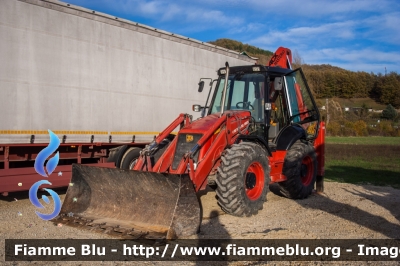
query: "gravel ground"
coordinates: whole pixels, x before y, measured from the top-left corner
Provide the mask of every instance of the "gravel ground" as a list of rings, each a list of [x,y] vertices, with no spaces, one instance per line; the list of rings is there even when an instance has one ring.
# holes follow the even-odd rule
[[[214,191],[209,191],[200,196],[203,209],[203,217],[200,233],[192,238],[207,239],[213,238],[250,239],[382,239],[386,238],[400,239],[400,190],[389,187],[380,187],[368,185],[356,185],[341,183],[325,182],[325,191],[322,195],[313,194],[307,199],[294,201],[275,194],[276,189],[272,185],[263,210],[256,216],[245,218],[234,217],[223,213],[217,205]],[[4,239],[91,239],[110,238],[106,235],[95,233],[65,226],[58,227],[37,217],[35,213],[36,208],[30,203],[27,193],[13,193],[6,197],[0,197],[0,233],[1,237],[0,250],[1,259],[0,264],[5,265],[116,265],[135,264],[135,262],[14,262],[4,262]],[[196,265],[204,263],[188,262],[142,262],[139,264],[160,265]],[[321,265],[317,262],[269,262],[268,265]],[[342,262],[346,265],[375,265],[377,262]],[[232,262],[228,265],[258,265],[258,262]],[[382,262],[386,265],[399,265],[399,262]],[[323,263],[323,265],[330,264],[335,265],[339,262]],[[227,264],[214,262],[214,266]],[[62,201],[65,195],[59,192]]]

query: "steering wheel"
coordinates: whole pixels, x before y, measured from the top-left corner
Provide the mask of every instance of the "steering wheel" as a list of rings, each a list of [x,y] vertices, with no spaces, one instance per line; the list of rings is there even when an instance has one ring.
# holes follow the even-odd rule
[[[315,113],[315,110],[307,110],[307,111],[300,113],[294,115],[290,117],[289,121],[292,121],[295,117],[300,116],[305,114],[314,113]],[[316,114],[312,114],[311,116],[305,118],[304,121],[301,121],[300,124],[307,123],[313,120],[313,119],[316,120],[318,119],[313,116]]]
[[[254,109],[254,108],[251,104],[250,102],[238,102],[236,105],[237,108],[242,109],[255,110]],[[243,106],[241,107],[238,105],[242,104]],[[251,109],[250,108],[251,106]]]

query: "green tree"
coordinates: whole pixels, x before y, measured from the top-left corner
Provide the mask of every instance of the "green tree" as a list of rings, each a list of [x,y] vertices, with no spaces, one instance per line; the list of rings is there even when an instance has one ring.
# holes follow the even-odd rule
[[[400,107],[400,75],[394,72],[392,72],[389,74],[384,76],[382,75],[378,75],[377,78],[373,92],[372,92],[374,97],[375,97],[381,102],[385,104],[391,104],[396,107]]]
[[[383,110],[382,114],[382,118],[384,119],[391,120],[395,120],[398,114],[395,108],[390,104],[388,104],[385,110]]]

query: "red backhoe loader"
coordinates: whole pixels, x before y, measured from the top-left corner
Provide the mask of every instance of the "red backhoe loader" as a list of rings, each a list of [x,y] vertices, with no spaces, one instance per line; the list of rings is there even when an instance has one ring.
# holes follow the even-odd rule
[[[218,70],[218,79],[210,82],[210,89],[205,106],[193,105],[193,111],[201,111],[201,117],[193,121],[189,114],[181,114],[143,150],[132,148],[121,159],[129,169],[115,169],[91,167],[77,164],[73,165],[73,175],[59,217],[54,221],[119,235],[124,238],[179,238],[198,233],[201,219],[199,202],[196,193],[209,185],[215,189],[218,203],[226,213],[237,216],[254,216],[263,208],[269,184],[277,183],[283,196],[294,199],[303,199],[311,194],[316,183],[316,191],[323,191],[325,129],[316,104],[301,69],[291,70],[292,55],[289,49],[280,46],[267,66],[253,65],[229,67],[228,63]],[[200,79],[199,92],[203,90],[206,79]],[[178,128],[178,134],[172,134]],[[216,85],[212,92],[214,81]]]

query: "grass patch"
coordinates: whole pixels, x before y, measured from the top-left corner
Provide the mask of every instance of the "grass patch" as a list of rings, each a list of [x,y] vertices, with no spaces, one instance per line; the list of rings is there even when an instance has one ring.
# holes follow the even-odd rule
[[[386,185],[400,189],[400,145],[357,145],[335,144],[326,144],[326,151],[325,176],[327,181],[332,181],[359,184]]]
[[[385,185],[400,189],[400,158],[391,158],[393,159],[379,157],[372,160],[365,160],[361,158],[356,158],[349,160],[331,160],[326,162],[325,173],[325,177],[326,181],[331,181],[348,183],[359,184],[369,184],[383,186]]]
[[[329,144],[346,144],[365,145],[396,145],[400,146],[400,137],[326,137],[326,143]]]

